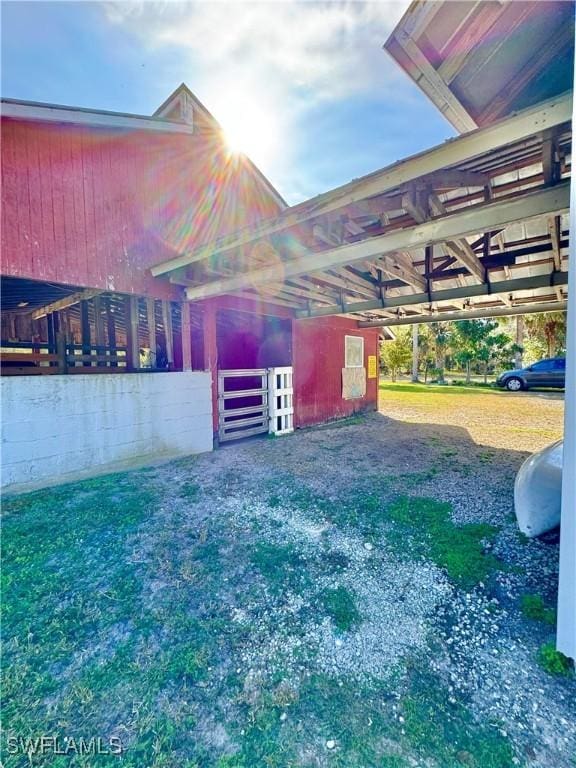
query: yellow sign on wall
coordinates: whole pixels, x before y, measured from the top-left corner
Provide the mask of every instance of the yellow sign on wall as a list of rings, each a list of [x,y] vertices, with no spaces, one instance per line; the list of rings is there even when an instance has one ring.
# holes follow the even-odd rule
[[[368,378],[373,379],[377,377],[377,356],[368,356]]]

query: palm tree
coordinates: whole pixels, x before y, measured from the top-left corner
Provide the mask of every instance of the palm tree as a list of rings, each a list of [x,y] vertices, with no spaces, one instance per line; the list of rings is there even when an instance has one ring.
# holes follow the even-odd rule
[[[537,337],[546,341],[547,351],[547,356],[551,357],[559,351],[563,346],[565,341],[566,327],[566,314],[563,312],[552,312],[527,315],[525,319],[528,332],[531,337]]]

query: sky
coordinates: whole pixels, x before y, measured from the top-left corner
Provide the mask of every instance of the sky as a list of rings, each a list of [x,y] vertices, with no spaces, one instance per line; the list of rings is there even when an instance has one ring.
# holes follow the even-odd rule
[[[291,205],[434,145],[455,134],[452,128],[381,47],[409,4],[404,0],[370,2],[300,2],[264,1],[204,2],[2,2],[1,92],[4,97],[150,115],[181,82],[185,82],[222,125],[234,147],[247,153]]]

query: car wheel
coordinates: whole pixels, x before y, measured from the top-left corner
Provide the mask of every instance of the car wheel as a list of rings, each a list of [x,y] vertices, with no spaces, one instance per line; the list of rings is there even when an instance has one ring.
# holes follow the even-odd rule
[[[517,377],[510,377],[506,382],[505,386],[508,391],[516,392],[523,389],[523,383],[521,379]]]

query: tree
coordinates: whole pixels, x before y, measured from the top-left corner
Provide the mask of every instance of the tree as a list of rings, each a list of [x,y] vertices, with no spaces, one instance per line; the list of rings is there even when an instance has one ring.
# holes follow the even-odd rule
[[[537,339],[546,344],[546,351],[547,357],[551,357],[564,350],[566,331],[566,314],[563,312],[554,312],[550,313],[542,313],[527,315],[525,319],[529,340]]]
[[[438,383],[445,384],[444,374],[446,351],[450,341],[450,332],[449,323],[438,321],[429,324],[434,342],[436,375]]]
[[[411,361],[412,349],[411,331],[408,329],[403,329],[398,331],[395,339],[391,341],[384,341],[381,346],[381,358],[386,369],[390,374],[392,381],[396,381],[398,372],[407,367]]]
[[[505,333],[496,331],[500,327],[497,321],[485,319],[473,319],[454,322],[454,333],[452,339],[452,346],[455,359],[466,368],[466,382],[470,384],[471,376],[471,365],[475,362],[482,363],[485,384],[486,383],[489,365],[497,359],[507,355],[511,357],[514,349],[511,338]]]
[[[420,324],[419,329],[419,364],[420,368],[424,373],[424,383],[427,383],[428,375],[429,371],[434,368],[435,360],[435,342],[433,333],[429,325]]]

